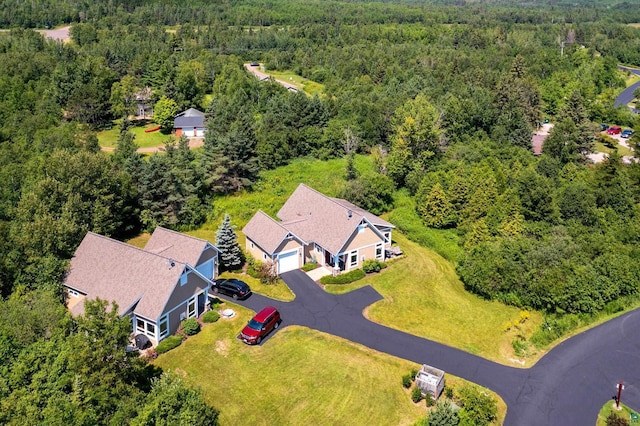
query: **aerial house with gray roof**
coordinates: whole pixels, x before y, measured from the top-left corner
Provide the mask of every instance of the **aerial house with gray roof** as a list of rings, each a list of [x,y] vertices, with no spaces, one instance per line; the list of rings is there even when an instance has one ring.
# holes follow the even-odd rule
[[[362,262],[368,259],[385,260],[385,250],[391,249],[391,233],[394,225],[343,199],[329,197],[301,183],[277,213],[278,221],[259,210],[243,229],[246,239],[246,249],[256,260],[272,262],[278,274],[300,268],[305,263],[314,261],[323,266],[331,268],[337,273],[362,267]]]
[[[205,311],[209,289],[217,274],[218,250],[208,241],[158,227],[154,232],[144,250],[116,240],[90,232],[85,237],[74,254],[64,284],[67,306],[74,315],[83,314],[85,301],[97,298],[117,303],[120,315],[130,317],[134,334],[144,334],[155,344],[176,331],[183,319],[197,317]]]
[[[203,137],[206,131],[205,120],[205,114],[202,112],[194,108],[191,108],[176,115],[174,119],[174,130],[177,136],[184,135],[188,137]]]

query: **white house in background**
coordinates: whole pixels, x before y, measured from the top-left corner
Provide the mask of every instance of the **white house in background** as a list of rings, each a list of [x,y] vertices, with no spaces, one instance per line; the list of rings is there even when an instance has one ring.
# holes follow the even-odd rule
[[[331,267],[337,272],[341,272],[361,268],[364,260],[371,259],[385,260],[385,250],[391,249],[392,233],[394,225],[343,199],[329,197],[301,183],[276,215],[281,221],[276,221],[263,212],[259,210],[243,229],[246,236],[246,249],[256,260],[273,262],[279,274],[285,272],[300,268],[303,264],[314,260],[321,265]]]
[[[67,306],[74,316],[83,314],[85,301],[97,298],[118,303],[119,315],[130,317],[134,334],[144,334],[155,344],[176,331],[183,319],[197,317],[205,311],[209,289],[217,274],[218,251],[210,242],[158,227],[154,232],[144,250],[110,238],[89,232],[76,250],[64,283]]]

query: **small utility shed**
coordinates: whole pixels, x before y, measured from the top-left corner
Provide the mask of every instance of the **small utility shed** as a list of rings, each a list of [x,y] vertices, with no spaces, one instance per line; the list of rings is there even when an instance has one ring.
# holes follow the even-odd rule
[[[417,385],[425,396],[429,392],[435,401],[444,389],[445,383],[445,371],[424,364],[416,376],[415,380]]]

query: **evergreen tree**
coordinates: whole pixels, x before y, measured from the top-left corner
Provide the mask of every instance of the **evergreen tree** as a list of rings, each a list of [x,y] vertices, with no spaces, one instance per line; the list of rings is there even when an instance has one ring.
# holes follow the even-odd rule
[[[444,401],[438,402],[435,408],[429,412],[427,423],[428,426],[457,426],[460,420],[457,413],[453,408],[452,404],[449,401],[445,400]]]
[[[443,188],[438,181],[432,188],[424,202],[418,205],[418,210],[425,224],[430,227],[439,228],[443,228],[449,226],[453,221],[452,215],[453,211],[452,207]]]
[[[223,270],[235,270],[240,268],[243,263],[244,259],[243,253],[241,248],[237,241],[237,236],[235,232],[235,226],[231,225],[230,216],[226,214],[216,234],[216,246],[220,253],[219,257],[220,265]]]

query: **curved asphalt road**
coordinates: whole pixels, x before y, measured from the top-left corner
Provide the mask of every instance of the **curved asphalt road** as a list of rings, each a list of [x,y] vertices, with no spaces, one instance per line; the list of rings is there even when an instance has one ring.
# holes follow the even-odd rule
[[[362,310],[383,297],[368,285],[345,295],[334,295],[326,293],[302,271],[296,270],[280,276],[297,296],[293,302],[280,302],[255,293],[245,301],[234,302],[257,311],[270,304],[280,310],[284,325],[301,325],[350,340],[376,350],[421,364],[425,363],[493,390],[501,396],[509,408],[504,425],[530,426],[547,425],[553,426],[594,425],[599,408],[616,393],[616,382],[623,380],[626,386],[621,398],[623,402],[640,409],[640,311],[633,311],[565,341],[547,354],[533,368],[521,369],[504,366],[454,348],[377,324],[363,318]]]
[[[621,92],[616,98],[614,102],[615,107],[628,105],[634,98],[633,94],[636,89],[640,86],[640,82],[636,82]],[[633,68],[621,66],[618,66],[618,68],[635,74],[640,76],[640,69]],[[633,111],[637,113],[639,111],[635,110]]]

